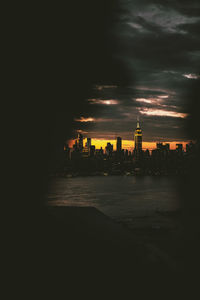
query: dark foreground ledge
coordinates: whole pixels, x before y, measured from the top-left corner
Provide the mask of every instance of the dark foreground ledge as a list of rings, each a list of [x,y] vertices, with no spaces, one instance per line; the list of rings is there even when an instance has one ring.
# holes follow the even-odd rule
[[[169,256],[151,244],[145,244],[129,230],[121,224],[118,223],[105,215],[97,209],[93,207],[89,207],[49,206],[47,210],[48,214],[48,220],[53,227],[54,225],[53,232],[56,228],[58,236],[62,233],[62,242],[67,245],[67,249],[74,248],[74,251],[81,247],[80,255],[82,252],[91,253],[91,257],[95,253],[100,260],[104,254],[107,258],[111,253],[112,257],[119,254],[119,252],[124,255],[117,258],[118,261],[129,258],[130,263],[134,263],[136,265],[152,267],[156,267],[168,269],[172,271],[176,271],[176,266]]]
[[[16,235],[16,243],[11,250],[15,257],[16,264],[14,268],[16,272],[16,279],[20,278],[19,273],[24,275],[19,281],[30,293],[43,289],[43,294],[36,295],[35,299],[49,299],[47,296],[51,295],[53,289],[57,293],[64,290],[65,299],[86,299],[86,292],[92,294],[92,299],[116,299],[120,294],[120,299],[129,299],[127,295],[131,296],[131,299],[142,299],[143,294],[148,297],[155,292],[159,294],[161,290],[165,289],[165,294],[169,292],[169,296],[174,288],[178,286],[177,282],[179,274],[174,266],[173,262],[163,253],[156,248],[139,240],[132,232],[122,225],[113,221],[98,210],[92,207],[59,207],[47,206],[30,222],[34,226],[27,226],[26,234],[20,240]],[[29,294],[25,299],[31,299]],[[53,299],[62,299],[57,296]],[[164,299],[163,295],[158,299]],[[19,251],[15,252],[17,246]],[[70,297],[72,293],[75,297]],[[28,224],[24,224],[24,228]]]

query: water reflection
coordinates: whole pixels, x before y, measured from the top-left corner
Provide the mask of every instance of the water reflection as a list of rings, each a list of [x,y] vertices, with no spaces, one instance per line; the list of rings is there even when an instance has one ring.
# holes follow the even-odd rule
[[[119,219],[146,216],[151,216],[155,213],[162,212],[176,211],[179,207],[177,184],[175,178],[171,177],[153,177],[149,176],[141,177],[111,176],[106,177],[100,176],[95,177],[58,178],[53,181],[49,190],[48,197],[48,204],[55,205],[90,206],[94,206],[110,217]]]

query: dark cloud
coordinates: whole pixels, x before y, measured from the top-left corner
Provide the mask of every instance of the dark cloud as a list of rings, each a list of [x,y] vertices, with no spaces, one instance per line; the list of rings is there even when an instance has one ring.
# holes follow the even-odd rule
[[[183,129],[184,119],[182,114],[187,113],[187,104],[189,99],[185,96],[191,85],[191,80],[196,80],[199,75],[199,71],[196,66],[200,57],[200,42],[198,34],[200,22],[200,18],[198,13],[200,6],[197,1],[152,1],[130,1],[122,0],[119,5],[121,5],[111,31],[114,38],[116,47],[113,53],[113,57],[124,66],[124,70],[128,72],[129,82],[123,81],[123,85],[114,81],[115,87],[105,88],[93,90],[92,96],[96,99],[113,99],[118,101],[118,105],[106,105],[100,108],[93,103],[97,111],[92,115],[107,119],[113,119],[113,122],[97,122],[94,126],[98,131],[107,132],[111,131],[127,132],[133,130],[137,116],[141,115],[145,132],[144,134],[146,139],[167,138],[187,139]],[[149,110],[149,115],[145,114]],[[145,99],[142,101],[137,99]]]
[[[117,133],[122,135],[123,138],[129,139],[133,139],[133,132],[135,128],[136,119],[140,115],[141,120],[144,132],[144,137],[146,141],[153,141],[164,137],[166,140],[173,139],[186,139],[182,129],[184,120],[178,116],[185,112],[180,98],[178,102],[175,91],[140,87],[116,87],[112,88],[101,89],[98,96],[102,98],[96,98],[96,100],[101,99],[111,99],[117,101],[116,105],[106,105],[101,104],[101,110],[98,109],[100,105],[94,103],[91,105],[98,108],[93,111],[92,116],[89,111],[83,116],[86,118],[94,117],[93,122],[76,122],[76,129],[81,129],[88,132],[88,136],[95,138],[105,137],[113,138]],[[154,111],[155,115],[146,115],[141,113],[146,110]],[[156,114],[161,114],[161,116],[157,116]]]

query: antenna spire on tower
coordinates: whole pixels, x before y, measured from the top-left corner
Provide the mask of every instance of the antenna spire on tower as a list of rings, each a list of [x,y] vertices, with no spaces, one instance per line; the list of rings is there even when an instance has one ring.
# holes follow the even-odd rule
[[[140,125],[139,116],[137,116],[137,128],[140,128]]]

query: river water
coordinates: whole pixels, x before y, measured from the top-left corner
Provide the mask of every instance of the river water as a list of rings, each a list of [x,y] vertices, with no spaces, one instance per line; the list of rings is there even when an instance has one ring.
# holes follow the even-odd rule
[[[47,197],[49,204],[63,206],[91,206],[95,207],[108,216],[116,220],[132,226],[150,225],[151,227],[155,226],[165,226],[169,227],[170,223],[162,216],[166,213],[177,211],[179,207],[179,201],[177,183],[176,178],[174,177],[133,176],[89,176],[87,177],[63,178],[55,178],[51,183]],[[138,220],[147,220],[143,221],[138,222]],[[149,220],[150,224],[146,221]]]

